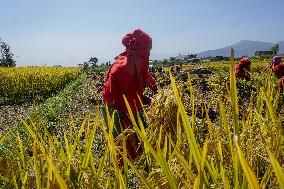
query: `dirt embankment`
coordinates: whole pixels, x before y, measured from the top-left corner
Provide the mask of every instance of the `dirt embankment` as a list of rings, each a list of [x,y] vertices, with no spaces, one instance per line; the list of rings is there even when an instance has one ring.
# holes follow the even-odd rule
[[[30,103],[24,103],[26,104],[16,105],[10,105],[0,106],[0,131],[4,131],[9,129],[10,126],[16,124],[20,122],[19,117],[26,117],[28,116],[28,112],[32,109],[32,104]]]

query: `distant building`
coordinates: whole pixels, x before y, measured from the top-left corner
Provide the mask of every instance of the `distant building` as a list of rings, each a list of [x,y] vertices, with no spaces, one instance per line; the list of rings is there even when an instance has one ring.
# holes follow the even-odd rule
[[[273,55],[273,51],[269,51],[271,50],[267,51],[256,51],[255,54],[256,57],[265,56],[269,55]]]
[[[202,61],[198,58],[190,58],[192,59],[187,59],[186,62],[189,63],[198,63]]]
[[[209,58],[211,62],[212,61],[225,61],[229,60],[229,57],[219,56],[214,56],[216,57],[211,57]]]

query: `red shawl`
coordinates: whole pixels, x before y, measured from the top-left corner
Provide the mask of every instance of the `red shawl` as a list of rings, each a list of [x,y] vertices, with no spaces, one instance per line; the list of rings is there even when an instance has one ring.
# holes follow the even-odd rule
[[[143,31],[139,29],[127,34],[122,40],[122,44],[127,48],[124,52],[120,54],[116,60],[112,65],[107,74],[105,80],[105,84],[103,88],[103,100],[105,104],[118,106],[123,112],[128,112],[122,95],[125,95],[128,101],[133,112],[135,112],[142,107],[142,106],[139,100],[139,96],[142,99],[144,91],[146,86],[152,88],[156,86],[156,82],[149,72],[149,62],[150,50],[152,43],[152,39]]]
[[[236,64],[235,70],[235,74],[237,78],[243,79],[250,80],[250,65],[244,65],[238,64],[237,66]]]
[[[280,78],[284,76],[284,64],[279,64],[275,66],[272,68],[272,70],[277,78]]]

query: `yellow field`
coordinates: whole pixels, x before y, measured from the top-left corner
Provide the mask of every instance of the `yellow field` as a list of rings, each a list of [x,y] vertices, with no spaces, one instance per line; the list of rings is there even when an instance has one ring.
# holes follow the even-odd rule
[[[229,69],[230,67],[230,62],[228,61],[215,61],[211,62],[204,62],[193,64],[188,63],[184,63],[182,67],[184,71],[190,68],[199,67],[201,66],[204,67],[212,68],[217,67],[219,69]],[[270,61],[271,60],[252,60],[252,66],[251,64],[252,69],[256,68],[257,72],[259,68],[262,68],[269,65]],[[171,68],[171,66],[166,66],[168,67],[164,67],[165,72],[166,71],[169,71]],[[235,61],[235,64],[239,63],[237,62],[239,61]]]
[[[284,188],[284,144],[283,130],[284,110],[284,96],[278,91],[278,80],[271,72],[263,73],[263,67],[268,66],[266,61],[253,62],[250,81],[237,79],[234,74],[235,62],[228,63],[224,62],[202,64],[213,74],[199,76],[195,74],[190,75],[187,81],[179,80],[176,73],[163,77],[157,82],[170,79],[170,85],[163,88],[153,97],[151,106],[144,109],[144,116],[149,126],[145,129],[140,116],[135,116],[126,100],[132,126],[125,130],[115,139],[112,133],[115,128],[115,115],[107,111],[106,122],[99,108],[91,114],[87,114],[78,123],[78,117],[72,115],[64,117],[64,127],[54,127],[54,121],[50,124],[56,129],[50,129],[48,123],[43,121],[41,114],[34,115],[25,120],[17,127],[11,127],[4,133],[0,133],[0,187],[5,188],[134,188],[279,188]],[[132,137],[134,132],[139,138],[143,153],[134,161],[128,156],[127,137]],[[49,111],[49,107],[45,106],[43,110]],[[56,106],[61,101],[56,101]]]
[[[64,87],[64,85],[70,82],[80,74],[80,69],[76,68],[49,67],[22,67],[18,68],[0,68],[0,102],[3,101],[16,102],[23,99],[31,98],[36,95],[44,96],[49,95],[55,91]]]

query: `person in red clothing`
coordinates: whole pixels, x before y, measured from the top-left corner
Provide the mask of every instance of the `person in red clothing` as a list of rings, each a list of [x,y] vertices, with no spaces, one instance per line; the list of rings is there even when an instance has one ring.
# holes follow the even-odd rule
[[[278,87],[281,94],[283,92],[283,88],[284,74],[284,64],[281,64],[282,61],[282,57],[278,56],[274,56],[269,67],[272,67],[272,71],[277,78],[279,79],[279,83]]]
[[[276,77],[280,79],[280,78],[284,76],[284,64],[281,64],[282,58],[279,56],[274,56],[270,65],[271,68],[272,66],[272,70]]]
[[[266,71],[270,68],[272,68],[272,71],[277,74],[275,76],[278,78],[279,78],[279,74],[278,76],[279,72],[278,74],[277,71],[279,71],[279,69],[282,69],[280,68],[284,66],[281,64],[282,58],[279,56],[274,56],[272,59],[272,60],[269,66],[265,67],[264,72],[268,72]],[[276,72],[275,71],[276,69]]]
[[[104,105],[108,106],[111,113],[114,111],[118,114],[115,115],[115,128],[114,137],[120,134],[124,129],[132,127],[131,122],[128,117],[129,115],[123,95],[125,96],[135,117],[141,116],[143,122],[143,117],[141,111],[140,111],[143,105],[139,102],[146,98],[144,98],[143,94],[146,87],[150,87],[155,94],[157,91],[157,86],[156,82],[149,71],[149,61],[150,51],[152,47],[152,40],[149,35],[140,29],[136,29],[123,37],[122,43],[125,47],[125,51],[120,54],[110,68],[106,76],[102,94]],[[138,136],[127,137],[126,142],[129,158],[134,160],[137,156],[138,144]],[[146,127],[145,120],[144,121],[145,128]]]
[[[239,63],[235,68],[235,74],[237,78],[244,79],[248,81],[249,79],[250,81],[250,68],[251,62],[249,58],[247,57],[243,58],[242,58]]]
[[[272,68],[272,71],[277,78],[280,79],[279,82],[279,83],[278,87],[281,94],[283,91],[284,72],[284,64],[281,64],[282,60],[282,57],[278,56],[274,56],[272,59],[272,60],[269,66],[265,67],[264,72],[268,72],[266,71],[270,68]]]

